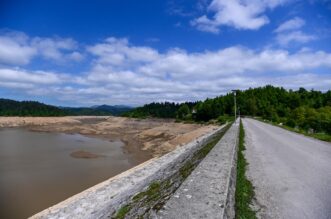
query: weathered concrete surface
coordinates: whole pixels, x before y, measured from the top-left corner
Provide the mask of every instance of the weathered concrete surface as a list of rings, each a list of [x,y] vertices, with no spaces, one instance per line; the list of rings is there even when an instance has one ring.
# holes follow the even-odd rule
[[[73,218],[89,218],[93,219],[98,218],[111,218],[118,209],[126,204],[134,195],[143,191],[153,182],[167,179],[179,170],[187,160],[191,159],[195,151],[199,150],[207,141],[218,133],[224,126],[215,129],[211,132],[157,159],[155,158],[106,181],[95,186],[60,203],[41,212],[31,217],[32,218],[50,218],[54,219]]]
[[[234,209],[234,202],[236,171],[237,145],[239,130],[239,121],[232,126],[223,137],[196,168],[164,206],[164,209],[160,210],[156,218],[160,218],[175,219],[179,218],[184,219],[207,218],[216,218],[220,219],[225,218],[234,218],[235,214]]]
[[[255,188],[256,197],[257,201],[256,206],[259,210],[258,215],[261,218],[271,218],[275,219],[280,218],[303,219],[307,218],[331,219],[331,144],[300,135],[280,128],[251,119],[243,119],[246,136],[246,149],[245,156],[249,164],[247,173]]]

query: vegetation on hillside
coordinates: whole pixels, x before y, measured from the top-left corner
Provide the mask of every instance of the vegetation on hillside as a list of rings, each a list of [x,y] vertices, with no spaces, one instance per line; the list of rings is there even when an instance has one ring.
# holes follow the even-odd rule
[[[313,132],[317,132],[331,134],[331,90],[324,92],[311,90],[309,91],[303,88],[295,91],[268,85],[264,87],[250,89],[236,92],[238,113],[247,116],[257,116],[267,120],[282,124],[295,129]],[[198,102],[178,104],[172,103],[154,103],[139,107],[125,115],[136,117],[146,117],[150,116],[154,117],[173,118],[184,120],[205,121],[214,120],[222,121],[230,119],[230,115],[234,115],[234,93],[228,93],[228,94]]]
[[[155,117],[160,118],[176,118],[178,114],[178,112],[182,116],[187,116],[183,114],[181,114],[181,112],[186,111],[187,115],[189,114],[193,108],[193,106],[197,103],[191,103],[189,102],[181,104],[175,103],[166,102],[162,103],[158,103],[152,102],[154,103],[147,104],[141,107],[136,108],[131,111],[124,114],[125,116],[137,118]],[[188,112],[187,109],[179,109],[182,107],[185,105],[189,108]]]
[[[69,115],[85,115],[104,116],[111,115],[115,116],[122,115],[122,114],[132,110],[132,107],[124,106],[116,106],[100,105],[102,106],[90,107],[67,107],[63,108],[67,113]]]
[[[63,116],[67,114],[64,110],[54,106],[44,104],[34,101],[20,101],[22,102],[6,99],[0,99],[0,116]]]
[[[73,115],[71,116],[85,115],[89,115],[102,116],[111,115],[118,116],[133,109],[131,107],[123,106],[114,106],[104,105],[92,107],[59,107],[48,105],[34,101],[17,101],[6,99],[0,99],[0,116],[66,116]]]

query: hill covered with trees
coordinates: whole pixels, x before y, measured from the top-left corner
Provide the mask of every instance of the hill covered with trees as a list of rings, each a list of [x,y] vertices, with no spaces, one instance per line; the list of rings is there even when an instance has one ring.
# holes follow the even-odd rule
[[[87,107],[67,107],[61,108],[65,110],[68,115],[86,115],[105,116],[110,115],[117,116],[121,115],[126,112],[130,111],[134,108],[126,106],[120,106],[99,105],[101,106]]]
[[[325,132],[331,135],[331,90],[324,92],[311,90],[309,91],[303,88],[295,91],[268,85],[264,87],[250,89],[236,92],[237,106],[238,113],[248,116],[257,116],[275,122],[284,124],[290,127],[296,127],[305,130],[313,129],[316,132]],[[205,100],[194,103],[185,103],[181,104],[169,103],[157,103],[147,104],[142,107],[138,107],[126,115],[137,117],[142,116],[150,116],[166,118],[174,118],[198,121],[208,121],[214,119],[223,120],[234,114],[234,93],[228,93],[228,94]]]
[[[160,118],[175,118],[179,115],[176,115],[181,112],[181,107],[186,106],[188,110],[186,113],[187,114],[191,113],[189,112],[190,108],[192,108],[197,104],[195,103],[188,102],[184,104],[183,104],[168,102],[160,103],[152,102],[154,103],[147,104],[141,107],[138,107],[126,113],[124,113],[125,116],[137,118],[155,117]]]
[[[17,101],[6,99],[0,99],[0,116],[63,116],[67,114],[65,110],[59,108],[54,106],[48,105],[34,101]]]
[[[58,107],[37,102],[38,101],[18,101],[7,99],[0,99],[0,116],[74,116],[89,115],[102,116],[113,115],[115,116],[120,115],[128,111],[132,110],[132,107],[124,106],[115,106],[103,105],[91,107]]]

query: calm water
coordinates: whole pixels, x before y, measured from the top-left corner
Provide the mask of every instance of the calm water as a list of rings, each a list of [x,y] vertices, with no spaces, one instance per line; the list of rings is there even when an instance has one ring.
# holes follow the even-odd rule
[[[92,138],[85,137],[81,135],[72,135],[56,133],[47,133],[33,132],[23,129],[0,129],[0,218],[25,218],[65,199],[94,185],[136,165],[142,161],[135,157],[135,155],[126,153],[123,148],[124,144],[120,141],[113,142]],[[70,156],[71,152],[82,150],[104,156],[93,159],[84,159],[74,158]]]

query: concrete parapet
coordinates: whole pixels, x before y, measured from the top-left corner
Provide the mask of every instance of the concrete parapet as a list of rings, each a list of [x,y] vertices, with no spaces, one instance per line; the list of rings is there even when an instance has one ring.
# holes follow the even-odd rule
[[[236,169],[237,151],[239,132],[239,123],[237,120],[218,143],[214,147],[189,176],[181,185],[174,194],[158,213],[154,218],[165,219],[175,219],[179,218],[184,219],[193,219],[198,218],[211,219],[215,218],[219,219],[226,218],[235,218],[235,208],[234,210],[235,199]]]

